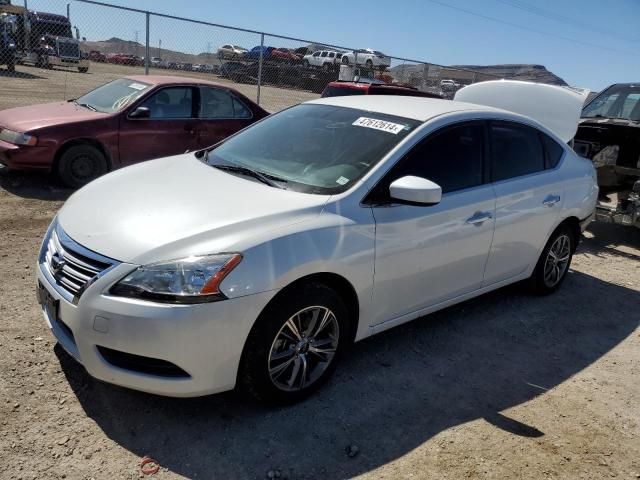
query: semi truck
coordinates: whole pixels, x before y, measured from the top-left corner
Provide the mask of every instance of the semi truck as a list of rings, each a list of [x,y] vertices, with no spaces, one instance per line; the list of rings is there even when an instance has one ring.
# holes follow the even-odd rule
[[[5,13],[1,13],[0,16],[0,66],[5,65],[8,71],[13,72],[15,68],[17,45],[15,36],[16,28],[16,16]]]
[[[81,51],[78,32],[77,39],[73,37],[71,24],[68,18],[62,15],[36,11],[32,11],[7,3],[0,2],[0,14],[13,17],[15,24],[13,37],[18,58],[21,63],[29,63],[42,68],[65,67],[77,68],[81,73],[87,72],[89,67],[88,56]]]

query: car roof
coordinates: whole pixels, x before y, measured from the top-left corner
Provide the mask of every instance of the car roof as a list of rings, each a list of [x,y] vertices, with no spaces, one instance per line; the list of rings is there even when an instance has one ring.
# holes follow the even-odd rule
[[[229,90],[230,89],[228,85],[193,77],[174,76],[154,75],[131,75],[123,78],[125,78],[139,82],[155,85],[187,84],[202,84],[215,86]]]
[[[408,118],[424,122],[434,117],[449,113],[463,111],[477,111],[501,113],[511,113],[500,109],[462,102],[421,97],[390,95],[365,95],[363,96],[345,96],[327,97],[305,102],[312,104],[329,105],[356,109]]]

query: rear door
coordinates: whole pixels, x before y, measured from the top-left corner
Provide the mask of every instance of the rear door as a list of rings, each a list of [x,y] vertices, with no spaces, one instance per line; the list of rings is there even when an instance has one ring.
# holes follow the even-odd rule
[[[556,223],[563,201],[563,190],[555,168],[546,161],[543,140],[548,137],[534,128],[514,122],[495,121],[490,124],[491,152],[491,176],[497,200],[494,238],[485,273],[485,286],[513,278],[525,272],[536,263],[540,251],[546,242],[551,230]]]
[[[151,159],[174,155],[194,150],[198,147],[199,141],[198,121],[194,113],[196,88],[191,86],[169,86],[151,93],[148,97],[125,112],[120,116],[119,143],[120,164],[125,165]],[[138,107],[147,107],[150,111],[150,118],[129,118],[129,114]]]
[[[251,110],[238,98],[226,89],[201,86],[200,91],[200,99],[198,111],[199,129],[198,148],[204,148],[219,142],[234,133],[249,125],[253,122],[253,115]]]

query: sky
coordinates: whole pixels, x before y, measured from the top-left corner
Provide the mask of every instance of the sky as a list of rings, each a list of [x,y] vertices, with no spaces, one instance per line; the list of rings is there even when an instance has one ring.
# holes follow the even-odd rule
[[[513,63],[541,64],[573,86],[599,90],[613,83],[640,81],[640,0],[382,0],[357,1],[325,0],[318,2],[294,0],[264,1],[230,0],[103,0],[108,3],[313,41],[353,48],[372,48],[393,56],[445,65],[466,64],[483,65]],[[151,16],[150,45],[155,48],[161,40],[163,47],[191,53],[214,51],[223,43],[234,43],[249,48],[261,44],[259,35],[193,24]],[[114,36],[145,43],[145,15],[86,4],[70,0],[71,21],[88,40],[103,40]],[[67,0],[27,0],[30,9],[59,13],[66,11]],[[267,37],[264,44],[280,47],[298,47],[306,44]],[[22,0],[13,0],[13,4],[22,4]]]

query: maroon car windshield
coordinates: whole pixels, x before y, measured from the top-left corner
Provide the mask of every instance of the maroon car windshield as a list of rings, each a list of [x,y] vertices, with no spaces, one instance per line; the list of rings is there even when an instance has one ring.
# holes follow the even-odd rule
[[[122,78],[103,85],[77,99],[76,103],[89,109],[105,113],[112,113],[121,110],[139,97],[153,85],[146,83],[126,78]]]

